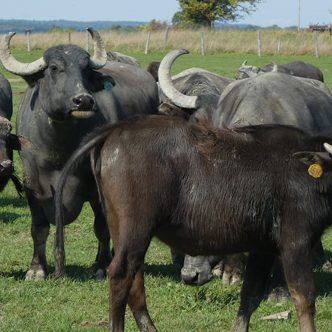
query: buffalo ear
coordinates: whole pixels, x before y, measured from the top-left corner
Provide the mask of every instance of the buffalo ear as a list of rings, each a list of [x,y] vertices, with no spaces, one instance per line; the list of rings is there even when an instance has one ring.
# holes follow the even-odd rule
[[[31,142],[27,139],[24,137],[19,135],[11,134],[9,136],[9,147],[14,150],[21,151],[22,149],[27,148],[31,146]]]
[[[300,160],[303,163],[307,165],[310,165],[316,163],[322,164],[325,162],[323,162],[325,158],[322,155],[321,157],[322,153],[307,151],[300,151],[302,152],[297,152],[293,154],[293,157]],[[330,159],[332,159],[327,156],[327,158]],[[323,153],[326,154],[328,153]]]
[[[108,74],[105,74],[99,71],[95,70],[94,71],[89,80],[90,84],[90,88],[92,92],[98,92],[102,90],[111,91],[116,84],[116,83],[113,77]]]
[[[306,165],[308,165],[308,171],[309,175],[315,178],[320,178],[324,173],[329,172],[332,170],[332,159],[330,155],[326,152],[318,152],[304,151],[300,151],[302,152],[297,152],[293,154],[293,157],[297,159]]]

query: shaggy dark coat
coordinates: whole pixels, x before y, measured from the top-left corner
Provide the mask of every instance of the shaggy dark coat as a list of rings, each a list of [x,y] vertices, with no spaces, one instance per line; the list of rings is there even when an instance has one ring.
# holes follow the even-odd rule
[[[56,194],[57,222],[57,234],[61,238],[57,243],[61,245],[62,225],[61,207],[63,186],[74,163],[89,151],[115,249],[115,255],[109,268],[110,288],[110,331],[124,331],[125,304],[129,304],[141,331],[156,331],[145,304],[143,275],[144,257],[153,235],[178,250],[193,255],[229,254],[248,251],[249,256],[241,294],[241,303],[233,331],[247,331],[250,317],[261,301],[270,272],[274,256],[280,256],[290,292],[296,307],[301,331],[314,331],[315,300],[313,275],[310,262],[312,247],[331,223],[332,184],[330,156],[325,152],[320,152],[327,138],[312,138],[300,130],[287,126],[255,126],[234,130],[226,129],[222,130],[214,129],[198,124],[192,124],[177,118],[152,116],[105,127],[89,138],[68,162],[60,179]],[[308,165],[312,165],[322,172],[308,173]]]

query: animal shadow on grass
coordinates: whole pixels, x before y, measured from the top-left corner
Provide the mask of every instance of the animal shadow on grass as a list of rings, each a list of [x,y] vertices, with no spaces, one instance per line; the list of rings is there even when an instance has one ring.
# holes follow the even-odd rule
[[[180,267],[172,264],[145,264],[145,274],[155,277],[167,277],[175,281],[180,282],[181,280]],[[83,282],[86,281],[90,281],[95,279],[94,268],[93,266],[89,267],[82,266],[74,264],[72,265],[66,265],[65,273],[64,277],[70,279]],[[13,271],[5,272],[0,271],[0,277],[9,278],[13,278],[16,280],[25,280],[26,271],[22,270],[17,271]],[[54,268],[55,266],[51,265],[47,267],[48,275],[47,280],[57,280],[53,278]]]
[[[22,208],[27,207],[27,202],[25,198],[23,197],[2,197],[0,200],[1,213],[0,214],[0,222],[5,223],[9,223],[13,222],[18,218],[22,217],[22,213],[17,213],[12,210],[12,208],[10,212],[4,211],[3,211],[6,207],[9,208],[13,207],[14,209],[17,208]]]
[[[21,269],[17,271],[4,272],[0,271],[0,277],[3,278],[12,278],[17,281],[23,280],[25,279],[26,271],[25,271]]]
[[[25,197],[1,197],[0,200],[0,206],[3,207],[8,206],[12,206],[16,208],[22,207],[26,207],[28,206],[27,201]]]
[[[64,277],[70,279],[78,281],[82,281],[82,282],[95,279],[94,274],[92,270],[92,268],[88,268],[83,266],[75,265],[67,265],[66,267],[66,271]],[[7,278],[12,278],[17,281],[24,280],[26,275],[26,270],[22,270],[5,272],[0,271],[0,277]],[[47,280],[57,280],[53,277],[54,267],[54,266],[48,266],[48,273]]]
[[[66,265],[65,271],[65,275],[64,275],[66,278],[82,282],[91,280],[95,280],[95,276],[94,269],[93,267],[88,267],[74,264],[72,265]],[[54,270],[54,266],[48,269],[50,278],[51,279],[54,277],[52,277]]]
[[[316,296],[327,296],[325,295],[331,296],[332,294],[332,273],[328,272],[316,271],[314,274],[315,283],[316,287]]]
[[[173,281],[180,282],[181,280],[181,267],[175,264],[149,264],[145,263],[144,273],[153,277],[166,277],[172,279]]]
[[[181,268],[172,264],[145,264],[144,273],[151,276],[156,277],[167,277],[175,281],[181,282],[180,268]],[[86,281],[95,279],[94,270],[94,266],[87,267],[76,265],[66,265],[66,269],[65,276],[68,278],[81,281]],[[52,274],[54,270],[53,266],[49,268],[49,273]]]

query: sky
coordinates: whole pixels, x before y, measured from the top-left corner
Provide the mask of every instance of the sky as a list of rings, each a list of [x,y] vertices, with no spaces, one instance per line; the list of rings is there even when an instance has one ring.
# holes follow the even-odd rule
[[[153,19],[170,22],[175,12],[179,10],[178,0],[72,0],[6,0],[1,3],[0,19],[19,19],[42,20],[57,20],[59,19],[81,21],[94,21],[98,20],[115,21],[150,21]],[[264,0],[258,7],[256,12],[235,23],[244,23],[262,26],[266,26],[277,25],[281,27],[298,26],[300,12],[300,26],[304,28],[312,24],[327,24],[332,23],[332,0]]]

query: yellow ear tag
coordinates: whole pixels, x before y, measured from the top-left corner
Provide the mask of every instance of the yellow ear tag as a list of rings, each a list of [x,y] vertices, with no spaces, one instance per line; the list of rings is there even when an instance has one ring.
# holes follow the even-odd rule
[[[309,175],[315,178],[320,178],[323,174],[323,170],[322,165],[318,163],[314,163],[309,166],[308,171]]]

